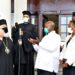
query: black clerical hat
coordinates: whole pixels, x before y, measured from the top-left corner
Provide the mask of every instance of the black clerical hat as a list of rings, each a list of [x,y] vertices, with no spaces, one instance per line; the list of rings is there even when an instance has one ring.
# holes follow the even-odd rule
[[[7,23],[5,19],[1,19],[0,22],[0,26],[4,24],[7,25]],[[4,31],[6,34],[8,32],[8,28],[6,27],[1,29],[5,30]]]
[[[27,15],[31,16],[31,13],[28,11],[23,11],[22,13],[23,15]]]
[[[7,23],[5,19],[1,19],[0,21],[0,25],[6,24],[7,26]]]
[[[75,16],[75,12],[74,13],[73,11],[72,16]]]

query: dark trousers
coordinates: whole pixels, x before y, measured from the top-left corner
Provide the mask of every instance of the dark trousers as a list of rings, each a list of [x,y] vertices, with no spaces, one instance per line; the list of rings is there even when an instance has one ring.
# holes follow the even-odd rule
[[[43,70],[38,69],[37,71],[37,75],[56,75],[56,73],[52,72],[50,72]]]
[[[68,67],[63,69],[63,75],[75,75],[75,67],[70,66]]]
[[[27,64],[20,64],[20,75],[34,75],[34,68],[32,67],[28,67]],[[14,75],[18,75],[18,65],[15,65],[14,70]]]

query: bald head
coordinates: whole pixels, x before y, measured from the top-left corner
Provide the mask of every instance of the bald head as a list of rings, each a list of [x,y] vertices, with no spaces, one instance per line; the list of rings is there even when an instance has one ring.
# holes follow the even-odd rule
[[[45,27],[49,29],[49,31],[50,31],[54,30],[55,26],[55,23],[52,21],[48,21],[45,23]]]

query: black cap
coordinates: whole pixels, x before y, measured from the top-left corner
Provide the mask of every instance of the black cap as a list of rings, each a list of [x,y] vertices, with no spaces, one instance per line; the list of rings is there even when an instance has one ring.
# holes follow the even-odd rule
[[[31,16],[31,13],[28,11],[23,11],[22,14],[25,15]]]
[[[75,12],[74,13],[73,11],[72,16],[75,16]]]
[[[0,26],[4,24],[7,25],[7,23],[5,19],[1,19],[0,22]],[[6,34],[8,32],[8,28],[6,27],[1,29],[5,30],[4,31]]]
[[[0,25],[6,24],[7,26],[7,23],[5,19],[1,19],[0,21]]]

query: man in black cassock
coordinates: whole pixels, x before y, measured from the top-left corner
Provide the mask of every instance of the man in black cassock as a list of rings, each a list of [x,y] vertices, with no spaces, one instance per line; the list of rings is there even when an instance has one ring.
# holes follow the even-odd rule
[[[31,38],[32,38],[36,39],[37,35],[34,25],[33,25],[29,22],[31,14],[29,11],[25,11],[21,12],[23,13],[23,20],[24,22],[20,24],[19,25],[19,29],[15,32],[14,32],[12,36],[13,38],[13,42],[15,40],[14,44],[15,44],[16,49],[15,60],[15,65],[14,69],[15,75],[18,75],[19,67],[18,69],[19,65],[19,48],[20,50],[20,75],[34,75],[34,50],[32,44],[27,40]],[[18,42],[19,36],[21,40],[22,38],[22,45],[19,45]],[[20,27],[22,31],[20,32],[22,33],[20,37],[19,32],[19,31]]]
[[[13,75],[14,74],[13,65],[13,52],[14,54],[13,50],[14,52],[13,48],[13,44],[11,40],[9,40],[11,39],[5,36],[8,31],[7,26],[6,20],[5,19],[1,19],[0,22],[0,26],[3,26],[1,27],[3,28],[0,27],[0,75]]]

